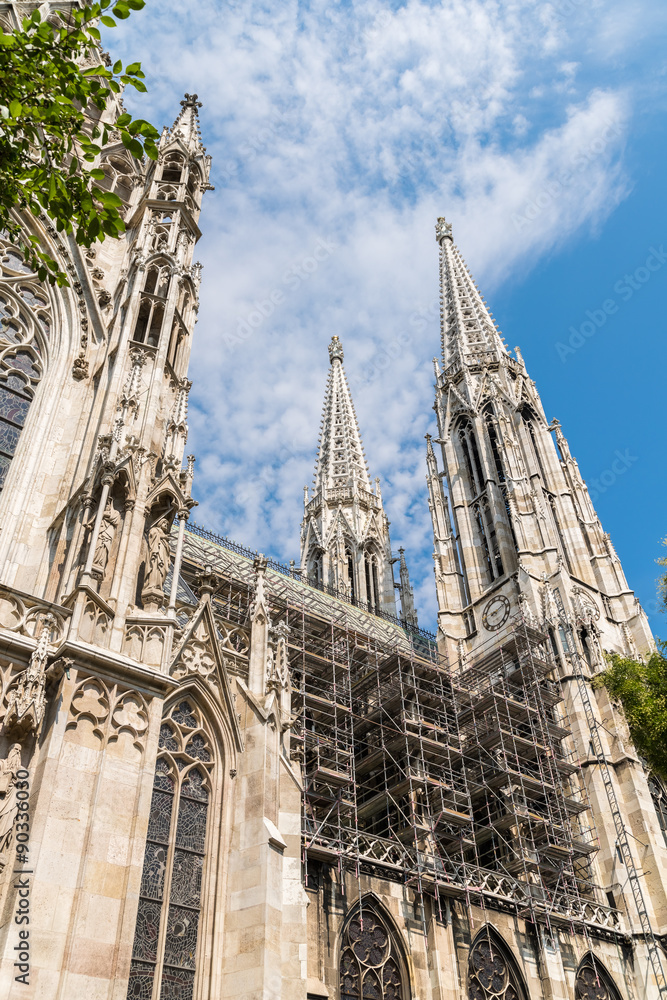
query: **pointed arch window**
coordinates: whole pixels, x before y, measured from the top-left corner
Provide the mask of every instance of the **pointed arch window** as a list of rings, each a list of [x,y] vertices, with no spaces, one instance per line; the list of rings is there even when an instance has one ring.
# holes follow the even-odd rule
[[[470,493],[472,497],[478,496],[484,488],[485,481],[482,471],[482,465],[477,444],[477,440],[470,419],[464,418],[459,425],[458,436],[468,477]]]
[[[497,482],[503,499],[507,522],[516,551],[518,549],[518,543],[515,532],[512,513],[510,506],[506,477],[500,448],[498,428],[494,410],[490,403],[484,409],[484,417],[496,473]]]
[[[654,776],[649,776],[648,783],[651,796],[659,821],[666,847],[667,847],[667,791],[661,781]]]
[[[377,555],[370,549],[364,550],[364,567],[366,590],[366,598],[368,605],[379,608],[380,598]]]
[[[575,978],[575,1000],[620,1000],[620,996],[609,974],[600,961],[590,953],[584,957],[580,964]]]
[[[184,166],[184,159],[179,153],[169,153],[165,160],[162,173],[162,180],[172,183],[180,183],[182,178],[182,173]]]
[[[309,562],[309,580],[311,584],[318,588],[322,588],[324,585],[323,561],[324,553],[322,549],[313,549]]]
[[[154,781],[127,997],[132,1000],[192,1000],[194,992],[207,826],[214,758],[201,714],[192,701],[183,699],[172,707],[162,723]]]
[[[345,553],[348,577],[349,595],[352,602],[355,602],[357,597],[356,590],[356,582],[355,575],[354,558],[352,550],[349,546],[346,546]]]
[[[468,967],[468,1000],[526,1000],[527,995],[514,962],[499,936],[486,928],[478,936],[470,951]]]
[[[158,345],[164,317],[166,297],[168,293],[170,281],[170,270],[167,264],[153,264],[147,270],[133,337],[135,342],[144,343],[154,347]]]
[[[18,252],[6,242],[0,240],[0,263],[2,274],[0,281],[0,492],[3,487],[38,384],[42,378],[52,324],[49,296],[38,283],[25,278],[29,269]]]
[[[349,920],[343,931],[340,965],[340,1000],[409,1000],[406,978],[397,944],[385,923],[372,907],[364,907]]]

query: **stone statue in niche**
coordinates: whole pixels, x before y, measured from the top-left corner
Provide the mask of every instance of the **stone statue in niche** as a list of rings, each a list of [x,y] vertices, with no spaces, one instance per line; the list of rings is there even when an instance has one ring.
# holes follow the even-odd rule
[[[93,568],[103,580],[109,559],[114,538],[121,517],[115,509],[111,498],[109,498],[106,505],[100,526],[96,547],[93,559]]]
[[[148,536],[148,554],[146,562],[146,572],[142,594],[142,599],[147,607],[160,606],[164,597],[163,587],[169,569],[171,558],[169,541],[170,525],[168,518],[162,517],[157,520],[150,529]]]
[[[0,855],[5,854],[11,843],[17,802],[16,795],[16,775],[21,766],[21,743],[16,743],[11,746],[6,759],[0,761]],[[0,868],[5,866],[0,860]]]

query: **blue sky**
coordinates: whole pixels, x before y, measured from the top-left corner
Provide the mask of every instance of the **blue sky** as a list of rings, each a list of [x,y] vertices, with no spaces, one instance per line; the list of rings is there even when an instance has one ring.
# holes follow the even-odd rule
[[[434,426],[431,358],[438,350],[436,217],[443,213],[510,346],[520,345],[549,417],[558,416],[630,581],[650,614],[654,631],[667,636],[664,618],[654,613],[660,539],[667,534],[664,443],[665,297],[667,258],[653,271],[644,266],[650,252],[666,244],[664,178],[667,8],[652,1],[589,0],[379,3],[170,2],[150,4],[105,38],[113,55],[142,61],[150,93],[126,98],[129,109],[161,126],[174,120],[184,91],[199,93],[204,140],[212,156],[214,193],[206,194],[198,256],[205,266],[193,355],[189,446],[196,454],[197,521],[285,561],[298,556],[303,485],[312,479],[331,334],[340,336],[371,474],[381,476],[393,545],[406,547],[422,625],[432,628],[435,618],[431,528],[426,502],[423,435]],[[277,289],[283,298],[272,311],[267,303]]]

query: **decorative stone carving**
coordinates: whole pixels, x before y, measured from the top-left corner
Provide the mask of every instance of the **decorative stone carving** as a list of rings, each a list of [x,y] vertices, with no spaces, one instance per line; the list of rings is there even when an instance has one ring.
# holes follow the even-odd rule
[[[91,599],[87,601],[84,610],[80,630],[80,636],[85,641],[102,644],[109,629],[111,620],[108,614]]]
[[[0,761],[0,871],[5,865],[5,859],[1,856],[6,854],[11,845],[14,820],[17,806],[16,791],[17,772],[21,769],[21,743],[15,743],[10,747],[7,757]]]
[[[28,667],[18,675],[16,686],[10,693],[4,724],[5,730],[17,739],[23,739],[30,733],[39,734],[46,710],[46,694],[48,649],[55,618],[48,613],[44,618],[37,646],[31,657]]]
[[[283,621],[270,629],[270,635],[273,642],[268,645],[267,652],[266,686],[267,691],[274,690],[280,691],[286,689],[289,683],[289,672],[286,643],[289,632],[289,628]]]
[[[109,688],[101,679],[89,677],[84,679],[78,684],[70,705],[70,717],[66,727],[68,731],[79,730],[79,739],[86,745],[99,749],[121,742],[129,749],[133,747],[141,753],[144,748],[144,740],[148,727],[148,709],[144,696],[133,690],[125,690],[116,685]]]
[[[214,682],[215,660],[213,649],[213,640],[209,633],[205,619],[201,617],[180,652],[171,674],[178,679],[191,674],[198,674],[207,680]]]
[[[103,514],[93,559],[93,571],[103,580],[106,571],[116,530],[120,522],[120,514],[115,510],[111,497],[108,498]]]
[[[41,623],[46,613],[52,615],[52,641],[57,644],[64,634],[64,621],[62,615],[50,609],[49,605],[32,598],[20,597],[4,587],[0,586],[0,627],[28,636],[35,637],[41,630]]]
[[[171,557],[169,544],[170,526],[168,518],[162,517],[149,529],[148,540],[148,555],[146,563],[147,567],[142,596],[145,607],[160,606],[163,602],[165,597],[163,587],[169,569]]]
[[[88,378],[89,374],[89,364],[83,352],[74,360],[72,371],[72,377],[78,381]]]
[[[157,667],[161,664],[165,641],[166,626],[154,624],[146,624],[133,621],[126,624],[124,644],[124,653],[137,661],[147,665]]]

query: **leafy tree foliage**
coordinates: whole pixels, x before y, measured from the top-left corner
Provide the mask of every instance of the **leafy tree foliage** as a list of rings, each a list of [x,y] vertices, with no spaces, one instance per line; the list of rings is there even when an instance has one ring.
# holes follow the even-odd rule
[[[620,699],[629,727],[631,736],[638,753],[644,758],[650,769],[667,781],[667,657],[667,643],[659,643],[659,650],[653,653],[645,664],[613,653],[608,669],[599,678],[612,697]]]
[[[73,233],[78,243],[86,247],[107,236],[116,238],[126,227],[118,210],[123,205],[119,197],[98,187],[105,174],[95,163],[104,144],[118,137],[134,159],[141,160],[145,154],[156,160],[158,133],[150,123],[125,113],[112,115],[111,123],[98,121],[100,113],[118,106],[116,96],[127,84],[145,92],[144,75],[138,62],[124,68],[120,60],[111,67],[103,63],[98,24],[116,27],[114,17],[122,19],[145,6],[145,0],[101,0],[79,8],[73,6],[61,13],[55,25],[43,19],[37,9],[23,20],[21,28],[10,33],[0,30],[0,230],[6,231],[41,278],[66,285],[67,279],[53,259],[40,248],[38,237],[27,235],[11,210],[26,210],[36,217],[46,213],[60,232]]]
[[[632,739],[637,750],[654,773],[667,781],[667,643],[657,640],[658,649],[644,663],[612,653],[609,668],[597,677],[597,684],[605,686],[612,697],[620,700],[628,723]],[[667,611],[667,572],[658,579],[658,589],[663,602],[663,611]],[[657,560],[660,566],[667,566],[667,556]],[[667,538],[662,542],[667,546]]]

